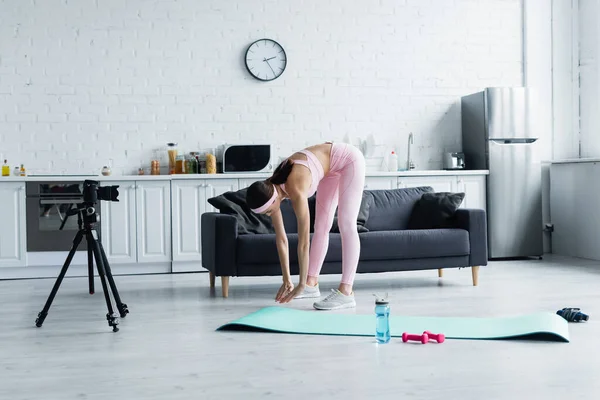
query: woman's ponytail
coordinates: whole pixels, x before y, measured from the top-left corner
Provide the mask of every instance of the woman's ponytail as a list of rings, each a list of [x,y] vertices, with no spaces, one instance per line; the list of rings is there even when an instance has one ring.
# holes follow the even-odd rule
[[[293,163],[290,159],[286,159],[276,168],[271,177],[266,180],[275,185],[280,185],[286,182],[288,177],[292,171]]]

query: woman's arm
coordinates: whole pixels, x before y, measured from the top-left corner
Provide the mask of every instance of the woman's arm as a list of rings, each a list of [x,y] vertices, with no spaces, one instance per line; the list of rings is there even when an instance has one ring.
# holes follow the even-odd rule
[[[310,233],[310,214],[308,204],[308,199],[303,195],[297,195],[292,198],[292,202],[298,223],[298,246],[299,278],[299,285],[304,286],[306,285],[309,263]]]
[[[282,271],[282,277],[284,282],[291,282],[291,278],[289,264],[289,254],[288,256],[289,247],[282,216],[280,209],[277,209],[272,215],[272,221],[276,234],[276,244],[280,262]]]

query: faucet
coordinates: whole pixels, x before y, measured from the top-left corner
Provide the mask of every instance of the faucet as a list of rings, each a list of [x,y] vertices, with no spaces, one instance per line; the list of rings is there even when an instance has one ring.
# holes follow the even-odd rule
[[[414,144],[414,139],[412,131],[409,136],[408,143],[408,149],[407,164],[407,168],[408,170],[412,170],[415,169],[415,166],[411,159],[411,144]]]

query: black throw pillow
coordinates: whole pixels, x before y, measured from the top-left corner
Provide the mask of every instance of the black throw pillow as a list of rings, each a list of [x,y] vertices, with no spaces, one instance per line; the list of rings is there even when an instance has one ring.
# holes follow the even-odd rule
[[[246,188],[240,190],[227,192],[221,195],[207,199],[207,202],[224,214],[234,215],[238,221],[238,234],[247,234],[251,233],[260,234],[275,233],[270,217],[263,214],[254,213],[246,203]]]
[[[452,228],[454,225],[455,214],[464,198],[465,193],[435,192],[430,193],[424,193],[416,203],[412,210],[408,225],[408,229],[431,229]]]
[[[369,230],[365,226],[369,216],[370,207],[372,203],[373,197],[369,192],[363,191],[361,203],[359,211],[357,218],[357,230],[359,233],[368,232]],[[337,213],[337,208],[334,219],[330,232],[336,233],[340,233],[339,229]]]

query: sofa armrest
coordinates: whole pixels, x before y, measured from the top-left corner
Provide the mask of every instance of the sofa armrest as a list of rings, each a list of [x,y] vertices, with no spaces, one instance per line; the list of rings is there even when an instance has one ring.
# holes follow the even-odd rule
[[[237,271],[236,266],[236,244],[238,233],[237,219],[231,215],[214,212],[208,212],[201,215],[201,238],[202,266],[210,271],[216,276],[236,276]]]
[[[486,211],[482,209],[458,209],[456,213],[456,227],[458,228],[467,230],[469,233],[470,249],[469,266],[478,266],[487,265],[488,259],[487,225]]]

